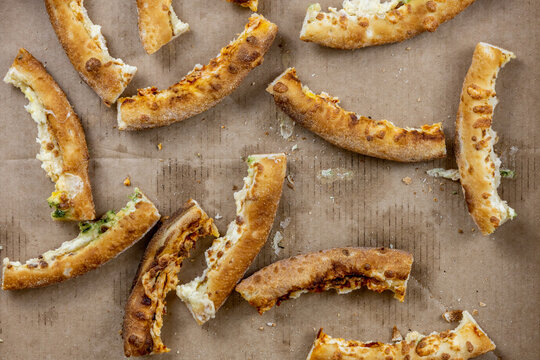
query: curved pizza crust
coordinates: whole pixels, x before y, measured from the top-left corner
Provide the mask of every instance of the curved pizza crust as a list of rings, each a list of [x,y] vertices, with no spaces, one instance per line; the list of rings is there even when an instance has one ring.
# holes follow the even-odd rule
[[[476,0],[411,0],[406,4],[399,0],[392,0],[381,4],[378,0],[344,0],[343,9],[330,8],[328,12],[322,12],[320,4],[313,4],[308,8],[299,39],[329,47],[343,49],[353,49],[376,45],[398,42],[411,38],[425,31],[434,32],[439,25],[453,18]]]
[[[163,46],[178,36],[189,30],[189,25],[179,20],[172,6],[172,0],[137,0],[138,20],[139,35],[145,51],[149,54],[153,54]]]
[[[274,220],[281,194],[286,171],[286,154],[273,154],[269,155],[253,155],[248,158],[248,175],[244,180],[244,188],[234,194],[237,212],[236,219],[230,223],[226,235],[215,240],[211,247],[206,251],[205,255],[207,266],[203,274],[190,282],[177,287],[177,294],[186,304],[197,322],[201,324],[215,317],[215,313],[220,308],[257,255],[266,241]]]
[[[243,31],[238,38],[221,50],[220,54],[207,65],[203,66],[198,65],[179,82],[167,89],[159,91],[154,87],[139,90],[138,95],[118,100],[118,129],[123,130],[138,130],[168,125],[172,123],[181,121],[205,111],[218,103],[238,86],[251,70],[262,63],[264,55],[272,43],[277,33],[277,26],[267,20],[263,16],[254,14],[250,18]]]
[[[49,199],[49,204],[56,209],[52,214],[54,220],[94,220],[95,212],[88,172],[88,161],[89,157],[83,128],[77,115],[71,106],[65,94],[39,61],[32,56],[27,50],[21,48],[4,79],[5,83],[10,83],[19,88],[26,96],[29,102],[26,108],[38,125],[38,142],[41,146],[40,152],[37,156],[47,174],[55,183],[55,191]]]
[[[412,255],[404,251],[382,248],[378,249],[370,248],[336,248],[297,256],[276,262],[256,272],[236,286],[236,291],[262,314],[274,306],[290,298],[296,298],[306,292],[319,292],[335,288],[341,294],[348,293],[363,286],[374,291],[381,292],[388,290],[394,292],[394,297],[401,301],[404,300],[407,283],[413,261]]]
[[[500,183],[500,161],[493,148],[498,136],[491,127],[494,109],[497,103],[495,84],[499,70],[515,56],[512,52],[484,43],[479,43],[476,47],[471,65],[464,81],[456,123],[455,152],[460,175],[461,183],[469,211],[475,222],[483,234],[492,234],[495,229],[506,221],[516,216],[515,211],[506,204],[499,196],[497,190]]]
[[[335,359],[350,360],[368,359],[373,360],[386,360],[390,359],[399,360],[458,359],[467,360],[481,355],[495,349],[495,345],[466,310],[460,323],[454,330],[443,331],[439,333],[435,332],[427,336],[421,334],[415,331],[408,333],[404,340],[389,344],[378,342],[369,342],[349,341],[338,338],[332,338],[320,330],[309,354],[306,360],[331,360]]]
[[[226,0],[229,2],[234,3],[243,7],[246,7],[250,9],[251,11],[256,12],[258,7],[258,0]]]
[[[186,204],[168,219],[159,229],[149,243],[140,264],[129,299],[126,304],[122,334],[124,342],[124,352],[127,357],[161,353],[170,351],[163,343],[160,336],[166,303],[165,299],[168,292],[176,288],[178,281],[177,275],[181,268],[183,260],[190,256],[190,251],[195,245],[198,238],[210,235],[219,236],[219,232],[213,222],[195,200],[189,200]]]
[[[54,30],[70,61],[82,78],[100,97],[107,106],[112,105],[122,93],[136,72],[137,68],[126,64],[120,59],[110,57],[100,26],[92,23],[83,4],[83,0],[45,0],[46,7]]]
[[[441,123],[423,126],[419,129],[409,128],[398,128],[393,123],[386,120],[376,120],[347,111],[339,107],[339,99],[324,93],[317,95],[301,84],[294,68],[289,68],[269,85],[266,90],[273,95],[276,105],[296,122],[331,143],[342,148],[365,155],[402,162],[413,162],[429,160],[446,156],[445,139]]]
[[[65,242],[57,249],[48,251],[36,258],[28,260],[24,263],[10,261],[7,257],[3,261],[3,269],[2,290],[12,290],[41,287],[60,282],[87,273],[112,259],[143,237],[155,224],[160,219],[160,214],[152,202],[137,189],[127,205],[116,214],[109,212],[100,220],[93,223],[87,222],[80,224],[81,232],[77,238]]]

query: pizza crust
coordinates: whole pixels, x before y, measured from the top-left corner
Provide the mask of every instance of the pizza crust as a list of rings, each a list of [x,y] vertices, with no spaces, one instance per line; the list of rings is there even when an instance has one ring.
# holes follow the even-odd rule
[[[496,97],[495,86],[496,79],[500,69],[515,56],[512,52],[484,43],[479,43],[476,47],[471,65],[464,81],[456,122],[455,153],[460,175],[460,180],[469,212],[480,230],[485,235],[493,233],[500,225],[516,216],[515,211],[506,204],[499,196],[497,190],[500,183],[500,160],[494,151],[493,147],[497,140],[497,135],[491,127],[494,109],[498,101]]]
[[[65,242],[57,249],[48,251],[36,258],[28,260],[24,263],[10,261],[7,257],[3,261],[3,269],[2,290],[14,290],[41,287],[67,280],[86,273],[111,260],[143,237],[156,223],[160,219],[160,214],[154,205],[143,193],[136,189],[127,205],[116,214],[108,213],[100,220],[93,223],[87,222],[80,224],[81,232],[77,238]]]
[[[230,223],[226,235],[215,240],[205,254],[207,266],[203,274],[190,282],[177,287],[177,295],[185,302],[198,324],[201,325],[212,318],[228,297],[257,255],[266,241],[273,223],[282,191],[282,187],[286,171],[286,154],[271,154],[269,155],[253,155],[248,158],[248,175],[244,180],[244,188],[234,194],[236,203],[237,215],[235,220]]]
[[[139,35],[144,48],[148,54],[152,54],[159,50],[161,47],[189,30],[189,25],[179,20],[172,6],[172,0],[137,0],[138,20]]]
[[[28,99],[29,103],[26,108],[38,125],[38,142],[41,146],[40,152],[36,157],[42,161],[42,166],[55,185],[55,191],[49,200],[49,204],[56,209],[52,214],[54,220],[95,220],[95,211],[88,173],[88,161],[89,157],[83,128],[77,115],[71,106],[65,94],[41,63],[36,59],[25,49],[21,48],[4,79],[5,83],[10,83],[21,89]]]
[[[407,284],[413,261],[412,255],[406,252],[398,250],[381,248],[352,248],[337,248],[296,256],[276,262],[258,271],[238,284],[235,289],[261,314],[284,301],[290,298],[296,298],[306,292],[319,292],[331,289],[335,289],[340,294],[348,293],[363,286],[374,291],[381,292],[388,290],[394,292],[394,297],[400,301],[404,300]]]
[[[219,232],[213,222],[195,200],[189,200],[186,204],[168,219],[159,229],[149,243],[140,264],[129,299],[126,303],[122,335],[124,343],[124,352],[127,357],[161,353],[171,351],[163,343],[160,336],[166,304],[165,299],[168,292],[176,288],[178,281],[177,275],[181,268],[183,260],[190,256],[190,251],[195,245],[199,237],[211,236],[219,236]]]
[[[226,0],[229,2],[234,3],[243,7],[246,7],[250,9],[251,11],[256,12],[258,7],[258,0]]]
[[[323,92],[317,96],[299,81],[295,68],[289,68],[272,82],[266,89],[274,98],[276,105],[296,122],[336,146],[365,155],[402,162],[414,162],[430,160],[445,157],[446,153],[445,139],[441,123],[423,126],[419,129],[411,128],[399,128],[387,120],[376,120],[344,110],[339,105],[339,99]]]
[[[110,57],[100,26],[92,23],[88,16],[82,0],[45,0],[46,7],[54,30],[70,61],[83,80],[96,92],[107,106],[111,106],[122,93],[136,72],[137,68],[126,64],[120,59]]]
[[[434,32],[439,25],[453,18],[476,0],[412,0],[405,4],[401,1],[395,0],[380,4],[378,0],[345,0],[342,9],[329,8],[329,12],[322,12],[320,4],[312,4],[308,9],[305,17],[300,36],[300,40],[317,43],[324,46],[341,49],[353,49],[376,45],[398,42],[411,38],[425,31]]]
[[[408,333],[404,340],[389,344],[378,342],[369,342],[349,341],[338,338],[332,338],[320,330],[309,354],[306,360],[330,360],[334,359],[351,360],[369,359],[374,360],[386,360],[391,358],[395,360],[454,359],[467,360],[481,355],[495,349],[495,345],[466,310],[460,323],[454,330],[444,331],[440,333],[434,332],[427,336],[421,334],[415,331]]]
[[[167,125],[184,120],[207,110],[218,103],[235,90],[251,70],[261,64],[264,56],[272,43],[277,33],[277,26],[267,20],[263,16],[254,14],[250,18],[243,31],[238,38],[222,49],[219,55],[204,66],[198,65],[179,82],[165,90],[158,91],[155,87],[138,90],[138,95],[118,100],[118,130],[139,130]]]

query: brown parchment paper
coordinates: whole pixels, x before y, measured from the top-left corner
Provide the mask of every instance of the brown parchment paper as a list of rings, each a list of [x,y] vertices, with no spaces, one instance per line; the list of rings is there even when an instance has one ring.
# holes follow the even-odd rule
[[[349,339],[389,341],[394,324],[405,334],[410,329],[427,333],[455,327],[442,321],[441,314],[445,309],[479,310],[476,319],[497,345],[497,350],[481,359],[537,359],[540,352],[539,253],[538,129],[540,88],[537,58],[540,48],[539,2],[480,0],[434,33],[423,34],[403,43],[354,51],[330,50],[297,39],[309,1],[260,0],[260,12],[279,25],[280,31],[262,66],[255,69],[232,95],[205,113],[169,127],[139,132],[119,132],[116,128],[116,109],[107,107],[79,77],[67,59],[51,27],[42,0],[4,0],[0,2],[0,76],[7,71],[19,47],[25,47],[44,64],[65,92],[82,120],[91,156],[90,174],[98,214],[124,206],[132,189],[122,185],[126,175],[155,201],[163,216],[171,213],[192,196],[213,216],[222,216],[216,222],[222,233],[234,215],[233,186],[240,186],[247,170],[242,158],[252,153],[289,152],[288,173],[295,179],[295,190],[285,187],[270,239],[249,270],[249,274],[275,260],[309,251],[342,246],[386,246],[412,251],[415,261],[405,303],[396,302],[390,295],[361,290],[348,295],[310,294],[282,304],[261,316],[235,293],[230,297],[215,319],[200,328],[178,298],[171,292],[163,334],[164,342],[173,350],[161,359],[304,359],[320,326],[330,335]],[[79,278],[41,289],[0,293],[0,359],[122,359],[121,325],[124,305],[145,244],[145,239],[108,264]],[[481,40],[515,51],[518,57],[501,72],[497,86],[500,101],[493,124],[501,139],[496,147],[505,167],[516,171],[517,179],[503,180],[499,192],[519,214],[490,237],[481,237],[467,212],[458,182],[428,177],[424,171],[436,167],[455,168],[451,145],[461,86],[475,46]],[[288,140],[280,135],[280,121],[288,120],[263,89],[288,66],[296,66],[302,80],[316,92],[325,91],[340,98],[345,109],[410,126],[443,121],[450,153],[446,159],[416,164],[401,164],[360,156],[337,148],[297,126]],[[17,88],[1,83],[0,96],[0,256],[24,261],[77,236],[77,224],[51,222],[46,199],[53,188],[36,158],[36,126],[24,109],[27,101]],[[133,95],[138,87],[172,85],[199,63],[204,64],[241,31],[251,12],[224,1],[172,1],[179,17],[190,24],[192,29],[151,56],[146,55],[138,38],[135,0],[86,0],[90,19],[102,26],[111,54],[139,68],[125,95]],[[181,281],[189,281],[203,269],[203,251],[210,241],[200,243],[194,259],[181,271]],[[319,179],[322,170],[333,168],[351,172],[352,176],[333,182]],[[276,256],[270,244],[277,230],[283,236],[281,252]],[[340,0],[324,1],[321,5],[340,7]],[[410,186],[401,182],[404,176],[412,179]]]

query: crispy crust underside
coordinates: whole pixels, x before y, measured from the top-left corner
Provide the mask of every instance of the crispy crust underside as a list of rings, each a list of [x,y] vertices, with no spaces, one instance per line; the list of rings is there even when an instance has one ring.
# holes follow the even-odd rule
[[[234,3],[243,7],[246,7],[250,9],[251,11],[256,12],[258,7],[258,0],[226,0],[229,2]]]
[[[495,82],[498,72],[511,58],[516,57],[511,52],[480,42],[476,47],[472,62],[464,81],[456,123],[455,152],[460,175],[460,180],[469,212],[484,235],[492,233],[509,218],[512,210],[498,195],[497,190],[500,181],[499,168],[500,161],[494,152],[493,145],[496,141],[497,135],[491,128],[494,108],[496,104]]]
[[[112,227],[97,240],[77,251],[59,256],[50,262],[43,261],[36,267],[30,267],[26,265],[14,266],[8,262],[4,264],[2,288],[6,290],[12,290],[41,287],[60,282],[81,275],[97,268],[101,265],[112,259],[139,240],[153,227],[160,217],[159,212],[150,201],[141,201],[135,204],[135,211],[123,217]]]
[[[115,59],[110,56],[105,44],[101,45],[99,39],[105,40],[100,33],[97,38],[92,38],[85,27],[85,19],[73,11],[70,5],[72,3],[78,4],[84,10],[83,0],[45,0],[46,7],[54,30],[70,61],[83,80],[95,91],[107,106],[111,106],[122,93],[136,72],[136,68],[125,64],[121,59]]]
[[[371,290],[379,292],[390,290],[395,293],[394,297],[403,302],[405,295],[407,282],[413,261],[412,255],[406,252],[398,250],[381,248],[335,248],[293,257],[276,262],[256,272],[236,286],[236,291],[262,314],[277,304],[294,296],[300,292],[319,292],[330,289],[347,292],[365,286]]]
[[[389,344],[378,342],[365,343],[357,341],[349,341],[338,338],[332,338],[320,330],[309,354],[306,360],[327,360],[331,359],[354,360],[366,359],[375,360],[385,360],[391,358],[395,360],[449,359],[468,359],[476,357],[495,349],[495,345],[467,311],[463,311],[463,318],[460,323],[455,329],[432,334],[425,336],[417,332],[408,333],[404,340]]]
[[[208,65],[197,67],[185,76],[181,81],[165,90],[158,91],[155,87],[138,90],[138,95],[118,100],[118,129],[123,130],[139,130],[167,125],[184,120],[205,111],[218,103],[238,86],[251,70],[261,64],[264,56],[272,43],[277,33],[277,26],[260,15],[252,15],[243,32],[237,39],[222,49],[219,56],[210,61]]]
[[[167,293],[175,288],[178,282],[177,275],[181,268],[183,260],[189,257],[190,251],[195,245],[199,237],[204,237],[209,235],[218,236],[218,232],[213,222],[195,200],[190,200],[159,228],[149,243],[140,264],[129,299],[126,304],[122,334],[124,342],[124,352],[127,357],[161,353],[169,351],[160,338],[160,332],[162,325],[162,317],[166,304],[165,300]]]
[[[425,31],[434,32],[439,25],[451,19],[468,7],[476,0],[412,0],[411,2],[389,11],[380,16],[378,14],[350,15],[343,10],[326,13],[322,12],[319,4],[311,5],[306,14],[300,36],[300,40],[317,43],[324,46],[341,49],[353,49],[376,45],[398,42],[411,38]]]
[[[399,128],[387,120],[374,120],[345,110],[340,107],[338,99],[325,93],[318,95],[314,94],[301,84],[294,68],[289,68],[269,85],[266,90],[273,95],[276,105],[296,122],[336,146],[365,155],[402,162],[414,162],[430,160],[446,156],[445,139],[441,123],[423,126],[419,129]]]
[[[12,65],[25,79],[25,84],[34,91],[43,107],[47,110],[47,124],[60,149],[63,163],[62,172],[78,176],[82,181],[82,190],[69,200],[70,210],[64,220],[95,220],[95,210],[88,173],[88,162],[89,158],[84,130],[77,115],[71,106],[65,94],[41,63],[36,59],[25,49],[21,48]]]

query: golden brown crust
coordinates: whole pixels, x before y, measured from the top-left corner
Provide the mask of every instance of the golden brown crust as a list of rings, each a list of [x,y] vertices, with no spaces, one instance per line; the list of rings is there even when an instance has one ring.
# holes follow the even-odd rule
[[[177,275],[185,258],[189,257],[190,251],[195,245],[198,238],[210,235],[220,236],[213,222],[195,200],[189,200],[185,205],[169,218],[159,229],[149,243],[140,264],[129,299],[126,303],[122,335],[124,342],[124,352],[127,357],[169,352],[169,350],[162,342],[159,334],[162,324],[162,317],[166,303],[165,298],[168,292],[174,289],[178,282]]]
[[[353,49],[376,45],[398,42],[408,39],[426,31],[432,32],[436,30],[439,25],[451,19],[468,7],[476,0],[412,0],[407,4],[401,5],[381,15],[377,14],[351,15],[342,10],[323,13],[319,4],[313,4],[308,9],[300,35],[301,40],[312,42],[329,47],[343,49]]]
[[[181,121],[198,114],[217,104],[237,87],[252,69],[261,64],[264,56],[272,43],[277,33],[277,26],[260,15],[252,15],[243,32],[237,39],[223,49],[218,57],[211,60],[209,64],[202,67],[197,67],[185,76],[181,81],[165,90],[159,91],[154,87],[139,90],[138,95],[127,98],[121,98],[118,102],[118,129],[123,130],[138,130],[168,125],[172,123]]]
[[[291,297],[295,297],[303,292],[319,292],[330,289],[335,289],[344,293],[365,286],[371,290],[379,292],[390,290],[395,293],[394,297],[403,302],[405,295],[407,282],[413,262],[412,254],[399,250],[380,248],[335,248],[297,256],[276,262],[256,272],[236,286],[236,291],[262,314],[274,306]]]
[[[84,130],[77,115],[71,106],[65,94],[41,63],[26,50],[21,48],[11,67],[16,70],[18,74],[24,78],[24,83],[34,91],[43,107],[47,110],[47,124],[60,149],[63,165],[62,172],[78,176],[82,181],[82,188],[73,198],[69,199],[63,204],[69,211],[62,220],[95,220],[95,211],[88,173],[88,153]]]
[[[256,12],[258,7],[258,0],[226,0],[229,2],[234,3],[243,7],[246,7],[250,9],[251,11]]]
[[[493,145],[498,137],[491,127],[494,108],[496,104],[495,81],[499,71],[511,58],[515,57],[513,53],[485,43],[479,43],[476,47],[471,65],[464,81],[459,108],[456,121],[455,153],[460,175],[460,180],[468,207],[469,212],[482,233],[486,235],[494,232],[496,228],[515,215],[514,211],[498,196],[497,189],[500,181],[499,168],[500,161],[493,150]]]
[[[92,37],[87,28],[93,26],[87,17],[83,4],[83,0],[45,0],[46,7],[53,27],[61,44],[73,66],[87,84],[97,93],[107,106],[113,104],[123,91],[135,73],[136,68],[125,64],[121,59],[112,58],[109,54],[101,34]],[[99,29],[96,25],[95,29]]]
[[[464,311],[462,321],[456,329],[439,333],[435,332],[427,336],[414,332],[407,334],[405,340],[390,344],[375,342],[366,343],[330,337],[320,330],[309,354],[306,360],[358,360],[362,359],[377,360],[420,360],[435,359],[450,360],[454,359],[467,360],[481,355],[495,349],[495,345],[478,325],[468,312]]]
[[[390,122],[385,120],[379,121],[344,110],[338,104],[339,100],[325,93],[315,95],[301,84],[294,68],[289,68],[269,85],[266,90],[273,95],[276,105],[296,122],[331,143],[342,148],[365,155],[402,162],[415,162],[429,160],[446,156],[445,139],[441,123],[437,123],[433,125],[424,125],[421,129],[399,128]]]
[[[96,240],[77,250],[58,256],[49,262],[39,256],[37,265],[31,264],[24,264],[18,265],[11,263],[8,259],[4,259],[2,290],[14,290],[41,287],[60,282],[87,273],[112,259],[139,240],[153,227],[160,217],[159,212],[147,198],[135,204],[135,210],[123,217]]]
[[[144,48],[148,54],[153,54],[164,45],[182,33],[186,32],[190,28],[187,24],[180,22],[176,28],[171,17],[177,18],[172,7],[172,0],[137,0],[138,18],[138,25],[140,38]]]

